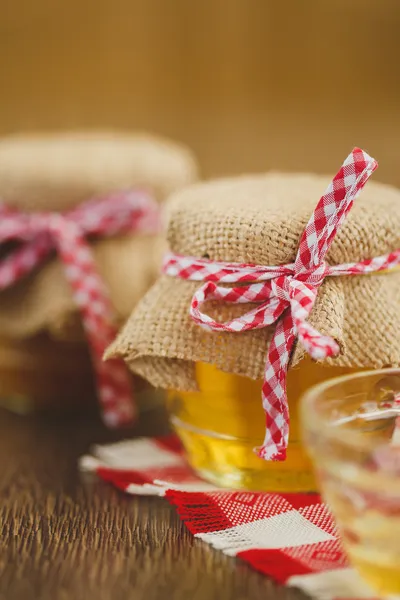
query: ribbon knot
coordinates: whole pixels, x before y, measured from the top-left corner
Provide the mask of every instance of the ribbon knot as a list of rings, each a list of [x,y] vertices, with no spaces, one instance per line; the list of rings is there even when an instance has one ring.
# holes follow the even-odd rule
[[[159,208],[156,202],[144,191],[133,190],[113,194],[86,202],[66,213],[23,213],[0,202],[0,244],[15,243],[0,261],[0,290],[7,288],[39,266],[55,249],[63,265],[66,278],[69,282],[74,300],[81,314],[83,326],[87,339],[95,372],[98,394],[102,409],[104,421],[110,426],[118,426],[130,423],[135,415],[135,410],[131,378],[122,362],[116,360],[103,362],[102,358],[105,350],[116,335],[116,320],[106,287],[100,276],[86,237],[101,237],[130,232],[154,233],[160,230]]]
[[[283,275],[271,280],[271,297],[275,296],[290,305],[291,300],[295,294],[296,286],[296,281],[294,275]]]
[[[317,265],[312,265],[308,268],[303,268],[298,272],[294,272],[294,279],[317,289],[322,283],[329,272],[329,267],[324,261]]]
[[[400,249],[385,256],[370,258],[360,262],[330,266],[325,262],[325,258],[336,234],[361,190],[378,165],[376,161],[359,148],[355,148],[347,158],[319,201],[300,239],[298,250],[294,263],[276,266],[229,263],[179,255],[172,253],[166,256],[162,270],[168,275],[194,281],[206,281],[204,285],[194,293],[190,309],[190,315],[196,323],[210,330],[234,333],[267,327],[277,324],[268,349],[262,389],[262,401],[266,416],[266,435],[262,447],[258,449],[259,456],[268,460],[285,460],[288,442],[289,430],[289,415],[286,393],[286,377],[295,340],[299,340],[308,354],[316,361],[337,355],[340,349],[336,341],[318,332],[307,320],[312,310],[320,287],[327,276],[358,275],[392,269],[400,263]],[[254,308],[238,317],[223,323],[216,321],[200,310],[207,299],[235,304],[248,303],[254,304]]]

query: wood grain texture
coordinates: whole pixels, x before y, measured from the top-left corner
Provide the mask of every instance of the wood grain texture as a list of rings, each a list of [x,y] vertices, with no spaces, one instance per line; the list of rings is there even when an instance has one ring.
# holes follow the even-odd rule
[[[69,418],[22,418],[0,411],[0,600],[164,600],[168,598],[188,600],[295,600],[304,597],[296,591],[280,588],[239,562],[213,550],[191,536],[180,522],[173,508],[163,499],[127,497],[105,484],[95,481],[82,481],[76,469],[77,458],[85,452],[93,442],[105,443],[118,437],[107,431],[93,417],[78,421]],[[165,418],[153,412],[148,414],[133,434],[162,433],[165,429]]]

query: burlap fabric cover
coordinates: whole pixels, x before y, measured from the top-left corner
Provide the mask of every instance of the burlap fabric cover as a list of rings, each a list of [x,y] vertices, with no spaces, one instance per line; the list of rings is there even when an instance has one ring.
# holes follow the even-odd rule
[[[66,134],[55,134],[43,136],[12,136],[0,140],[0,197],[2,201],[26,211],[63,211],[93,197],[137,186],[146,186],[161,203],[172,191],[182,188],[197,179],[197,168],[193,156],[186,148],[172,142],[145,135],[136,135],[108,132],[77,132]],[[45,330],[61,338],[81,338],[80,320],[60,263],[55,257],[18,284],[0,294],[0,335],[15,338],[25,338]],[[100,241],[93,244],[95,257],[100,271],[109,288],[119,321],[123,321],[157,276],[163,247],[162,239],[155,236],[134,234]]]
[[[168,242],[172,251],[182,254],[219,260],[269,265],[288,263],[294,260],[301,235],[312,212],[332,178],[314,175],[269,173],[271,174],[219,180],[195,185],[174,195],[169,204]],[[153,385],[184,390],[196,390],[194,362],[205,361],[217,365],[220,369],[257,379],[263,376],[268,345],[274,327],[241,333],[207,332],[192,322],[188,312],[192,295],[201,283],[161,276],[139,304],[109,351],[108,356],[122,356],[134,372],[147,378]],[[400,364],[400,271],[386,274],[326,279],[319,291],[317,300],[309,321],[322,332],[336,338],[341,348],[340,356],[328,361],[339,366],[368,367],[381,367]],[[361,194],[333,243],[327,258],[329,264],[339,264],[381,255],[400,247],[400,190],[370,181]],[[221,321],[251,309],[249,305],[235,306],[219,303],[208,307],[209,311]],[[296,364],[303,355],[302,348],[297,344],[291,363]]]

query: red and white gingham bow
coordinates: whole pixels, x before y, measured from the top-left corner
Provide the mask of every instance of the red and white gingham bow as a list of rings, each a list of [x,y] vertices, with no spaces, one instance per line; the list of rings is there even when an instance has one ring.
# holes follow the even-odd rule
[[[286,394],[286,376],[294,341],[298,338],[310,356],[316,360],[338,355],[339,347],[334,340],[321,334],[306,321],[314,305],[319,287],[327,276],[357,275],[391,269],[400,263],[400,249],[387,255],[354,263],[330,266],[323,260],[336,234],[364,185],[378,165],[376,161],[359,148],[355,148],[350,154],[318,203],[301,237],[298,252],[294,263],[280,266],[259,266],[247,264],[227,263],[172,254],[166,256],[162,271],[171,276],[189,280],[207,282],[194,294],[189,312],[194,321],[206,329],[215,331],[238,332],[267,327],[277,321],[276,329],[268,350],[262,390],[262,401],[266,416],[266,436],[262,447],[258,449],[259,456],[267,460],[285,460],[289,430],[289,415]],[[241,316],[224,323],[217,322],[201,311],[202,305],[210,299],[233,303],[258,303],[257,307]],[[226,287],[216,284],[241,284],[237,287]]]
[[[80,311],[92,358],[97,381],[98,396],[102,407],[104,421],[110,426],[125,425],[132,421],[135,415],[131,379],[123,363],[119,361],[103,362],[102,358],[105,350],[115,337],[116,329],[112,306],[105,286],[99,275],[90,247],[85,238],[89,236],[104,237],[133,231],[154,233],[159,230],[159,211],[157,203],[144,191],[134,190],[112,194],[105,197],[88,201],[66,213],[23,213],[0,202],[0,243],[20,242],[16,249],[10,251],[0,262],[0,290],[7,288],[34,269],[56,249],[63,264],[66,277],[71,287],[73,297]]]

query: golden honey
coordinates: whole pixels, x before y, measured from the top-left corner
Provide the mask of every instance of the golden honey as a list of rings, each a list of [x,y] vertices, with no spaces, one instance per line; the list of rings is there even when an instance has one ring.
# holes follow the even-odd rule
[[[256,381],[236,375],[222,372],[212,365],[201,363],[196,364],[196,375],[200,392],[170,392],[168,401],[172,424],[183,443],[189,462],[196,471],[206,479],[220,485],[227,487],[281,492],[314,491],[316,487],[310,461],[301,442],[298,413],[298,401],[303,392],[312,385],[328,378],[354,371],[350,369],[323,366],[305,358],[299,365],[289,370],[287,381],[287,388],[290,413],[290,436],[287,457],[285,462],[268,462],[258,458],[253,449],[262,443],[265,433],[265,417],[261,401],[262,380]]]
[[[345,541],[345,547],[350,560],[359,573],[371,586],[382,594],[400,594],[400,560],[398,534],[400,530],[400,516],[384,515],[380,509],[367,511],[363,516],[359,516],[358,521],[352,523],[354,529],[361,528],[365,535],[353,542]]]
[[[369,491],[371,474],[355,475],[354,469],[350,476],[339,482],[338,477],[325,472],[321,472],[322,489],[336,519],[349,560],[365,581],[381,594],[400,594],[400,544],[399,540],[400,524],[400,499],[397,492],[389,493],[377,484],[376,490]],[[392,428],[389,422],[386,428],[379,424],[379,429],[365,432],[365,436],[375,438],[374,443],[381,444],[388,443],[387,437]],[[346,474],[346,467],[342,467],[342,473]],[[368,424],[373,427],[373,420]]]

